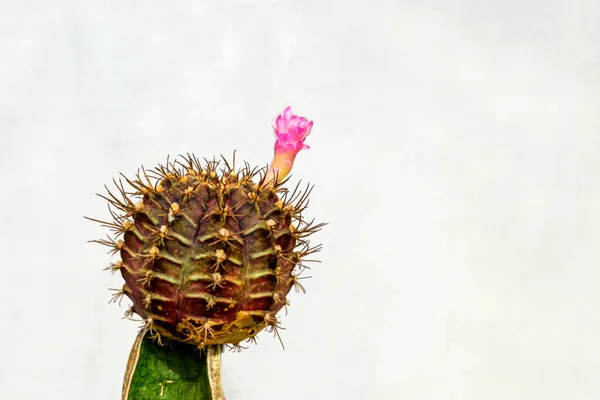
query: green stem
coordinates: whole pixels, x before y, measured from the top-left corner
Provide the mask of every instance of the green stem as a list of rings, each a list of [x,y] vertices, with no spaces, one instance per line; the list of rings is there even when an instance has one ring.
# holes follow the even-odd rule
[[[219,346],[211,346],[204,351],[198,351],[196,347],[187,344],[171,341],[164,345],[160,345],[157,341],[150,338],[148,330],[144,329],[138,335],[131,350],[123,385],[122,400],[226,400],[222,392],[220,371],[221,361],[221,350]]]

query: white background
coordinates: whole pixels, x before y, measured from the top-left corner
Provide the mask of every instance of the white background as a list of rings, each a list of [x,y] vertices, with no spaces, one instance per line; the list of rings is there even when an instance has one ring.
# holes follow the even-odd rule
[[[193,152],[202,157],[236,154],[254,165],[266,165],[272,154],[271,119],[287,105],[316,122],[308,142],[313,148],[298,155],[293,175],[316,184],[308,214],[331,224],[314,240],[324,243],[321,265],[314,267],[306,296],[293,295],[289,316],[283,317],[285,350],[266,332],[249,351],[224,356],[224,384],[228,400],[287,399],[583,400],[600,398],[600,179],[600,3],[594,0],[428,0],[164,1],[0,0],[0,204],[3,214],[0,230],[0,398],[8,400],[45,399],[119,399],[124,367],[138,325],[120,318],[125,308],[108,304],[110,287],[120,287],[121,278],[101,270],[110,263],[103,247],[85,243],[105,233],[82,216],[107,217],[105,203],[94,195],[117,174],[164,162],[167,155]]]

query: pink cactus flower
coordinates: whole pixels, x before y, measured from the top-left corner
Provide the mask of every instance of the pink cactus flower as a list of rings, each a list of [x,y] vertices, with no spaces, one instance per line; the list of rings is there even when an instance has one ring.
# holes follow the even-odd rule
[[[313,121],[309,121],[305,118],[292,114],[291,107],[288,106],[284,111],[273,120],[272,124],[276,138],[274,149],[274,158],[264,181],[268,183],[275,183],[275,177],[279,182],[291,171],[295,157],[300,150],[311,148],[303,142],[311,131],[313,125]]]

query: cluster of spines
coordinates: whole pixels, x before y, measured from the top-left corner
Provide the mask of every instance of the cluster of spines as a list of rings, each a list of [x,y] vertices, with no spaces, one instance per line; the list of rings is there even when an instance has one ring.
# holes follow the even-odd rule
[[[109,202],[109,211],[113,219],[110,223],[96,220],[112,231],[112,236],[95,242],[108,246],[111,254],[121,253],[138,263],[137,270],[131,270],[125,260],[116,261],[108,267],[113,272],[119,270],[125,276],[137,276],[137,284],[126,284],[114,294],[111,301],[117,301],[125,293],[133,300],[134,304],[125,314],[130,318],[135,311],[144,318],[148,327],[153,330],[158,340],[162,339],[161,332],[169,339],[172,335],[156,327],[157,315],[149,310],[153,301],[163,301],[168,300],[147,289],[155,278],[170,280],[174,277],[151,267],[158,258],[168,257],[169,252],[160,252],[167,238],[189,245],[190,238],[177,234],[170,226],[181,214],[183,202],[194,194],[200,184],[207,184],[220,194],[233,187],[251,187],[247,194],[252,204],[257,205],[264,195],[278,198],[274,203],[282,214],[290,217],[289,233],[292,237],[292,249],[284,249],[273,242],[270,250],[278,259],[282,259],[292,266],[291,271],[282,271],[280,267],[275,267],[274,276],[280,290],[272,293],[272,299],[277,305],[275,313],[261,311],[263,318],[262,324],[247,330],[247,338],[254,342],[256,333],[265,327],[279,337],[278,331],[281,327],[276,316],[277,310],[290,304],[285,296],[292,286],[299,292],[306,292],[300,280],[306,278],[301,275],[310,261],[306,257],[320,250],[320,246],[311,247],[307,237],[321,228],[323,224],[303,220],[302,213],[308,205],[308,199],[311,189],[308,185],[304,192],[297,187],[291,192],[283,187],[284,182],[262,182],[266,169],[252,168],[246,163],[244,168],[237,170],[226,161],[206,160],[203,164],[191,154],[148,171],[142,167],[133,180],[123,175],[119,180],[114,180],[117,190],[114,194],[107,188],[107,195],[99,195]],[[231,213],[226,204],[207,204],[213,209],[202,218],[211,219],[212,232],[207,235],[217,243],[240,240],[238,235],[230,233],[228,218],[236,219],[236,215]],[[178,331],[185,332],[189,340],[201,347],[217,337],[209,318],[199,325],[197,317],[193,323],[183,318],[177,327]],[[212,253],[214,260],[213,271],[210,275],[211,283],[205,287],[212,290],[221,289],[225,281],[226,266],[224,262],[228,257],[221,248]],[[181,203],[156,201],[156,196],[170,189],[163,187],[174,182],[183,185],[190,184],[181,191]],[[144,247],[133,253],[123,238],[128,233],[138,236]],[[147,215],[143,218],[135,218],[143,213],[149,198],[156,203],[154,209],[162,209],[162,215]],[[197,292],[198,297],[208,298],[206,305],[207,310],[215,306],[214,297],[204,292]],[[269,230],[273,229],[278,222],[267,215],[263,225]],[[152,241],[138,232],[143,229],[151,231]],[[239,341],[229,343],[233,348],[240,349]],[[126,190],[123,180],[132,188],[131,192]],[[146,225],[138,223],[145,218],[150,219]],[[199,279],[207,278],[200,275]]]

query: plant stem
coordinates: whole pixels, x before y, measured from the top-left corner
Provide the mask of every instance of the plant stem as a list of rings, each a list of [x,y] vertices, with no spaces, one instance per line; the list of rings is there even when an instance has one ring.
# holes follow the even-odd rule
[[[161,345],[155,340],[151,338],[148,329],[143,329],[138,335],[133,345],[128,362],[123,385],[122,400],[225,400],[222,389],[220,369],[221,363],[221,346],[212,346],[201,352],[194,346],[169,340],[165,345]]]

